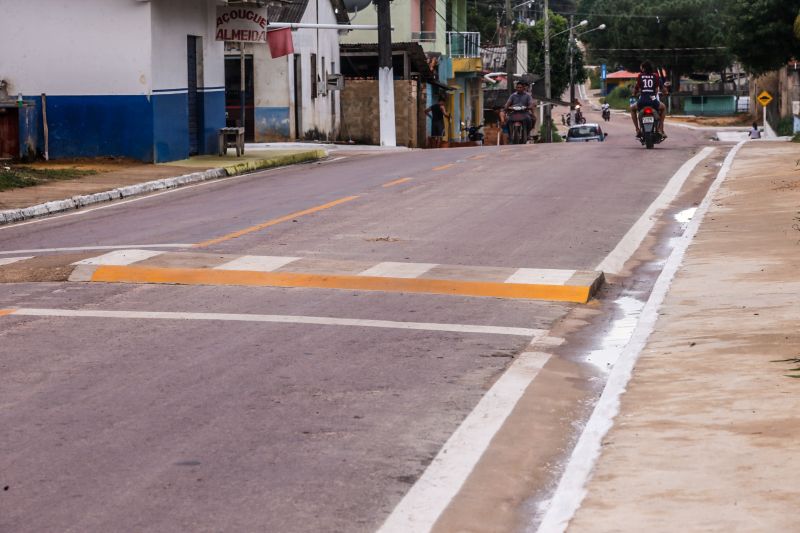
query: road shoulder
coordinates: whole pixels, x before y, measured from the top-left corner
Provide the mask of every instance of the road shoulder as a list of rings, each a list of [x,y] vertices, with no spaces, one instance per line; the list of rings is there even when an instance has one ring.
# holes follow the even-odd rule
[[[800,490],[794,481],[800,473],[796,458],[800,452],[800,422],[793,416],[800,408],[795,389],[799,382],[792,377],[799,341],[797,295],[800,290],[798,267],[800,184],[796,146],[782,143],[747,143],[740,151],[729,175],[716,195],[659,312],[658,321],[635,367],[614,426],[606,437],[584,502],[569,526],[571,531],[640,531],[658,524],[670,524],[669,529],[760,531],[788,531],[795,527],[794,513]]]

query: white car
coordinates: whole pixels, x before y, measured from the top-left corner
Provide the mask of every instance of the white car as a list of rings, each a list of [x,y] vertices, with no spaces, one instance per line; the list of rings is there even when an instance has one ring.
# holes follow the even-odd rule
[[[600,125],[596,123],[587,123],[570,127],[567,134],[566,141],[569,142],[585,142],[594,141],[603,142],[607,134],[604,133]]]

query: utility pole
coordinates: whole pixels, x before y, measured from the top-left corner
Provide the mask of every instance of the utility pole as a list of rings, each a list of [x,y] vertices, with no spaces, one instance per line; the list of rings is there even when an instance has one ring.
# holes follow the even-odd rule
[[[544,0],[544,11],[543,15],[544,27],[544,56],[545,63],[544,67],[545,71],[545,97],[547,101],[545,104],[545,111],[543,120],[543,124],[545,129],[544,136],[544,140],[548,143],[552,142],[552,136],[551,113],[552,107],[550,101],[552,99],[551,90],[550,53],[549,9],[548,0]]]
[[[506,66],[507,74],[507,86],[508,98],[514,91],[513,82],[513,78],[515,70],[515,55],[514,42],[512,36],[513,15],[512,10],[511,0],[505,0],[505,20],[506,24],[505,41],[507,56]]]
[[[396,142],[394,98],[394,87],[392,59],[391,25],[390,14],[390,0],[374,0],[377,6],[378,24],[379,73],[379,110],[380,146],[396,146]]]
[[[574,15],[571,15],[569,21],[569,40],[568,44],[569,64],[569,75],[570,101],[570,124],[575,125],[575,90],[573,70],[573,50],[572,50],[574,34]]]

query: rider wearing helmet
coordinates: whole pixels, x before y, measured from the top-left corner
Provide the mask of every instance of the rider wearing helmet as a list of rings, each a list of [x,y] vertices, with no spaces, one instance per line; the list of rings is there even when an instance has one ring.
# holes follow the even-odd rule
[[[663,80],[650,61],[645,61],[640,65],[640,70],[634,90],[633,95],[638,100],[631,105],[631,116],[636,129],[636,136],[640,138],[641,134],[637,113],[641,109],[648,106],[659,108],[659,132],[665,139],[664,126],[664,120],[666,112],[666,106],[658,100],[658,95],[664,91]]]

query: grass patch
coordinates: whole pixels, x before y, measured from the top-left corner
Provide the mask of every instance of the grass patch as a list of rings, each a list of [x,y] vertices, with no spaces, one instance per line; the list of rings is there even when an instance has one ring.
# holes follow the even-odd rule
[[[612,108],[622,110],[630,110],[630,102],[629,100],[632,94],[630,87],[623,85],[614,88],[606,97],[600,100],[604,103],[608,103]]]
[[[69,180],[98,173],[94,170],[72,168],[50,169],[35,168],[23,166],[16,166],[6,167],[0,166],[0,191],[19,188],[34,186],[52,181],[61,180]]]

